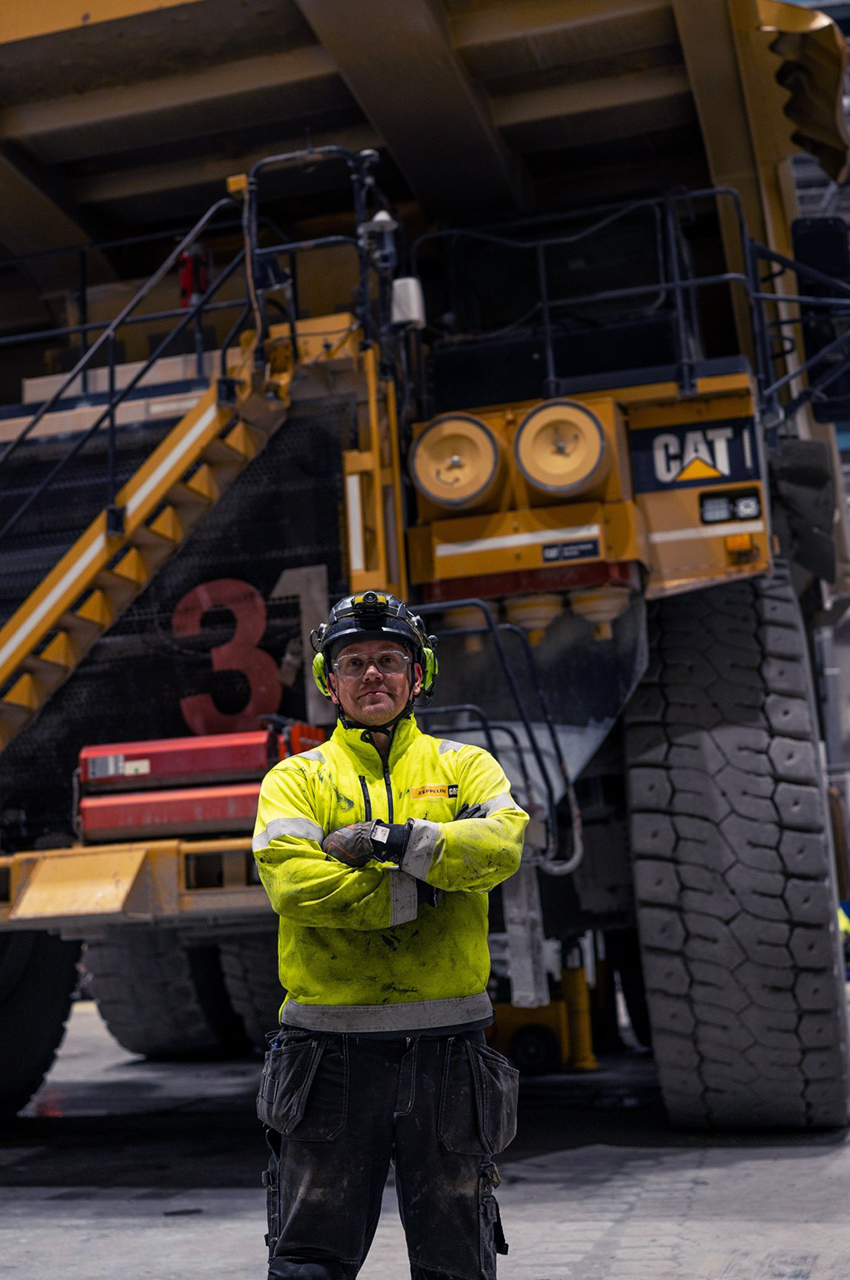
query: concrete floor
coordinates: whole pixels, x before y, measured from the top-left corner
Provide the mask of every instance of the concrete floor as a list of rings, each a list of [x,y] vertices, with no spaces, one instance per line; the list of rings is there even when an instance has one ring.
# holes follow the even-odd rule
[[[500,1162],[503,1178],[499,1197],[511,1254],[500,1262],[500,1280],[846,1280],[850,1277],[850,1145],[844,1133],[706,1139],[672,1132],[666,1126],[649,1056],[632,1053],[610,1057],[597,1075],[529,1081],[523,1089],[519,1136]],[[77,1004],[53,1072],[25,1114],[0,1134],[0,1275],[28,1280],[258,1280],[265,1275],[264,1194],[259,1185],[264,1145],[252,1108],[259,1067],[254,1063],[167,1065],[147,1063],[125,1052],[110,1038],[92,1004]],[[387,1188],[383,1218],[361,1280],[400,1280],[409,1273],[392,1187]]]

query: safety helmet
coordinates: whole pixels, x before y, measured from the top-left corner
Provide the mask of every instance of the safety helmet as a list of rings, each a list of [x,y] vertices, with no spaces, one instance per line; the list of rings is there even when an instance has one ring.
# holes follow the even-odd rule
[[[413,613],[404,602],[391,593],[368,591],[363,593],[344,597],[332,608],[327,622],[311,633],[311,641],[316,651],[312,666],[315,683],[325,697],[332,696],[327,680],[329,670],[339,652],[352,643],[384,637],[402,645],[410,652],[414,662],[423,667],[422,694],[427,698],[433,694],[438,668],[435,651],[436,637],[427,635],[421,618]]]

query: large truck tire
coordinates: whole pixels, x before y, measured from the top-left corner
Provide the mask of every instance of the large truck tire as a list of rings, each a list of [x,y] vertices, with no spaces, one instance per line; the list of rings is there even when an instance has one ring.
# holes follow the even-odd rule
[[[101,1014],[111,1034],[126,1049],[153,1059],[166,1060],[232,1055],[247,1051],[248,1043],[242,1022],[231,1006],[225,987],[216,945],[185,946],[173,929],[133,929],[87,943],[84,964],[91,976],[93,994]]]
[[[81,943],[63,941],[44,932],[27,931],[0,934],[0,1120],[15,1115],[37,1090],[50,1067],[63,1036],[78,975],[76,966],[81,950]]]
[[[279,1026],[279,1010],[285,995],[278,979],[277,933],[270,931],[254,935],[244,935],[224,940],[219,945],[224,981],[233,1007],[242,1020],[250,1042],[258,1049],[266,1049],[266,1034]]]
[[[732,584],[660,603],[651,619],[651,667],[626,711],[626,745],[630,827],[638,921],[654,1051],[667,1112],[676,1126],[718,1129],[841,1126],[848,1120],[848,1040],[844,969],[838,932],[833,851],[822,775],[807,645],[798,603],[786,575]]]

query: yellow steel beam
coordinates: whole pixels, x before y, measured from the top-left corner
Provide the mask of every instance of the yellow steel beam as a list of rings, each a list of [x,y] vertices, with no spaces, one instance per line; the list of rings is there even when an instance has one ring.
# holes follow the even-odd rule
[[[514,125],[535,123],[539,120],[565,120],[575,115],[584,120],[589,116],[606,111],[620,114],[613,137],[630,137],[635,128],[629,111],[651,104],[662,106],[664,125],[675,124],[676,104],[686,104],[689,120],[692,113],[690,83],[685,67],[657,67],[641,72],[565,84],[557,84],[493,99],[493,118],[500,128],[510,128]],[[577,131],[576,142],[596,141]]]
[[[715,184],[733,186],[741,192],[751,233],[757,238],[763,238],[765,226],[756,173],[756,162],[739,71],[731,20],[724,0],[697,5],[691,0],[672,0],[677,28],[700,123],[705,151],[712,180]]]
[[[54,98],[41,98],[7,107],[0,112],[0,137],[30,146],[43,159],[64,163],[102,154],[105,127],[114,135],[115,151],[150,144],[152,122],[159,143],[197,134],[197,115],[189,113],[230,104],[238,109],[239,99],[251,95],[251,118],[257,120],[257,94],[270,94],[284,85],[306,90],[318,80],[336,76],[335,63],[320,45],[316,44],[158,78]],[[174,112],[174,120],[164,118]]]
[[[284,137],[261,148],[234,157],[189,159],[105,172],[79,182],[76,187],[76,196],[80,204],[96,206],[135,200],[140,197],[182,192],[201,187],[217,188],[220,195],[226,180],[236,169],[245,170],[270,154],[280,154],[306,146],[307,134]],[[338,145],[355,151],[382,146],[381,137],[368,125],[364,124],[328,132],[311,134],[309,140],[313,146]],[[348,185],[347,170],[326,164],[304,174],[296,170],[289,174],[288,183],[300,192],[306,187],[311,190]]]
[[[197,4],[203,0],[37,0],[33,3],[26,4],[13,1],[0,7],[0,44],[26,40],[60,31],[82,28],[160,10]]]
[[[71,207],[73,201],[71,196],[59,203],[39,183],[32,172],[24,169],[0,152],[0,243],[10,255],[18,256],[53,248],[90,245],[90,239]],[[49,258],[32,259],[27,265],[27,274],[38,283],[43,292],[55,293],[60,290],[78,288],[79,267],[77,254],[71,253]],[[91,278],[108,279],[115,275],[100,251],[90,251],[87,262]],[[53,189],[58,184],[51,178]]]
[[[808,150],[823,146],[822,160],[838,174],[846,161],[847,140],[841,107],[841,88],[847,53],[840,33],[825,15],[772,0],[719,0],[694,6],[691,0],[673,0],[676,20],[698,110],[712,179],[716,184],[733,186],[740,191],[751,236],[781,253],[793,257],[790,226],[798,211],[790,158],[805,137]],[[836,532],[841,579],[850,579],[850,531],[844,502],[836,503]],[[797,415],[799,434],[825,440],[831,449],[837,473],[841,469],[832,426],[815,423],[807,408]],[[727,221],[724,225],[727,259],[734,270],[740,265],[735,252],[736,234]],[[796,291],[794,276],[786,274],[773,285],[779,295]],[[789,371],[800,363],[799,349],[785,356]],[[785,86],[777,80],[785,62],[793,73]],[[747,322],[739,312],[739,329],[743,334]]]
[[[452,47],[446,12],[430,0],[373,0],[357,6],[357,19],[353,22],[351,0],[297,0],[300,10],[335,61],[344,80],[366,116],[382,136],[391,155],[424,207],[450,213],[458,210],[486,212],[515,208],[523,200],[523,172],[517,158],[511,155],[493,127],[485,101]]]
[[[539,39],[555,33],[564,34],[576,51],[597,56],[613,57],[634,49],[675,41],[676,34],[669,0],[535,0],[512,0],[455,14],[450,18],[453,48],[466,53],[483,46],[494,46],[522,39]]]

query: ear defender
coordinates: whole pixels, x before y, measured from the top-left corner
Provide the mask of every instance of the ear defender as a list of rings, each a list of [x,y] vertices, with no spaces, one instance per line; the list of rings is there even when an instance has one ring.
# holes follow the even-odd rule
[[[311,643],[316,651],[312,661],[312,673],[315,684],[324,697],[330,699],[334,697],[328,682],[329,668],[323,651],[327,648],[382,636],[389,640],[403,645],[414,654],[419,653],[423,670],[421,694],[427,700],[433,696],[439,668],[436,652],[437,637],[426,633],[421,618],[411,613],[403,602],[384,593],[366,592],[361,596],[346,598],[338,603],[331,612],[331,621],[311,632]],[[367,614],[376,617],[379,625],[366,627],[364,619]],[[387,618],[390,605],[394,606],[392,616]]]
[[[426,698],[430,698],[433,694],[437,676],[439,672],[439,664],[433,647],[434,637],[427,637],[431,643],[422,646],[422,652],[424,664],[421,693]]]
[[[327,698],[331,698],[331,692],[327,682],[327,670],[324,656],[322,652],[317,652],[314,656],[312,663],[312,671],[314,682],[322,694]]]

